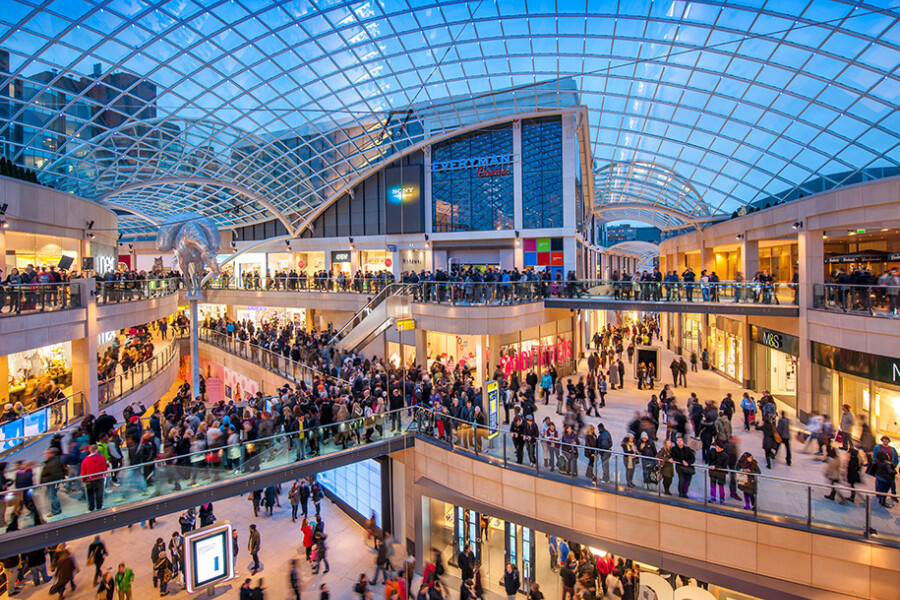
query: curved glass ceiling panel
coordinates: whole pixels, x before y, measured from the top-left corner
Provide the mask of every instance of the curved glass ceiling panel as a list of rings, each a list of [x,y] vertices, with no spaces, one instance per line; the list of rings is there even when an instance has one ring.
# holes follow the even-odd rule
[[[893,172],[900,166],[897,107],[900,96],[900,13],[895,2],[812,0],[796,3],[768,1],[636,1],[578,0],[558,2],[388,0],[275,2],[243,0],[181,0],[177,2],[59,0],[37,6],[26,0],[5,0],[0,17],[0,142],[4,153],[58,188],[124,208],[152,219],[175,210],[200,211],[227,227],[277,218],[293,231],[319,207],[372,167],[414,144],[465,125],[534,110],[585,105],[598,187],[595,202],[603,217],[636,218],[669,229],[732,212],[749,203],[772,197],[791,198],[814,185],[818,190]],[[127,219],[128,231],[138,231],[147,219]]]

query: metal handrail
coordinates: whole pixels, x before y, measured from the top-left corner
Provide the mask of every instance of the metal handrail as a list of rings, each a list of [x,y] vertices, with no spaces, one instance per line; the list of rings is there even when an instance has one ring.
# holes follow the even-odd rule
[[[110,390],[115,391],[117,381],[118,383],[118,393],[110,394],[101,394],[100,406],[104,407],[135,391],[166,369],[178,354],[175,342],[169,344],[160,352],[154,355],[148,360],[137,363],[128,371],[102,381],[98,382],[98,390]],[[140,370],[140,380],[135,384],[135,374]],[[131,387],[126,389],[125,384],[127,380],[131,380]],[[148,370],[147,365],[151,365]]]

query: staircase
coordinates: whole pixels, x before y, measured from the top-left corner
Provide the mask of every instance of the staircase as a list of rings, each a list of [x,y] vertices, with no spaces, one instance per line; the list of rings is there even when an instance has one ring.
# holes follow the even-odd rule
[[[414,284],[393,283],[383,289],[345,325],[337,332],[330,342],[333,347],[343,353],[358,352],[379,335],[392,326],[396,319],[411,318],[411,295]]]

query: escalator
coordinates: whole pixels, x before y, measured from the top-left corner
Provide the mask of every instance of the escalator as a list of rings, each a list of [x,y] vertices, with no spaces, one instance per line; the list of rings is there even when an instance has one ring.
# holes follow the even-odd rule
[[[339,330],[329,343],[336,349],[345,353],[358,352],[387,329],[397,320],[411,317],[411,309],[412,295],[414,284],[400,284],[396,283],[389,285],[383,289],[364,307]]]

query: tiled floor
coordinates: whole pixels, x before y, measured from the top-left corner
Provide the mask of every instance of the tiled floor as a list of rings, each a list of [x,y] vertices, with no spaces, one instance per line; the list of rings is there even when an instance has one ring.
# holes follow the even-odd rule
[[[214,504],[214,512],[218,520],[228,520],[239,532],[240,550],[237,558],[235,579],[216,588],[216,598],[237,598],[240,585],[249,574],[250,556],[247,551],[248,525],[255,522],[260,532],[262,570],[252,578],[254,587],[259,578],[263,577],[267,600],[279,600],[291,598],[289,581],[290,559],[299,559],[304,587],[303,598],[319,599],[319,585],[325,583],[330,587],[333,599],[355,598],[352,589],[360,573],[374,574],[375,552],[366,543],[363,529],[326,498],[322,505],[328,549],[329,573],[312,574],[301,545],[300,520],[292,524],[286,492],[289,486],[285,486],[280,499],[282,506],[275,508],[273,516],[254,518],[251,504],[246,496],[236,497]],[[136,573],[134,600],[148,600],[160,595],[152,586],[150,551],[157,536],[168,541],[173,531],[179,530],[178,514],[159,517],[153,529],[137,526],[109,531],[100,536],[110,553],[103,567],[115,569],[123,560]],[[87,548],[93,538],[83,538],[67,544],[74,552],[80,571],[76,575],[77,591],[66,595],[67,600],[96,600],[95,590],[92,586],[93,567],[86,564]],[[42,600],[50,597],[47,583],[37,588],[30,583],[14,597],[26,600]],[[401,563],[406,555],[398,543],[395,547],[395,561]],[[169,597],[188,598],[187,592],[179,589]],[[376,599],[383,597],[383,586],[375,586]]]

